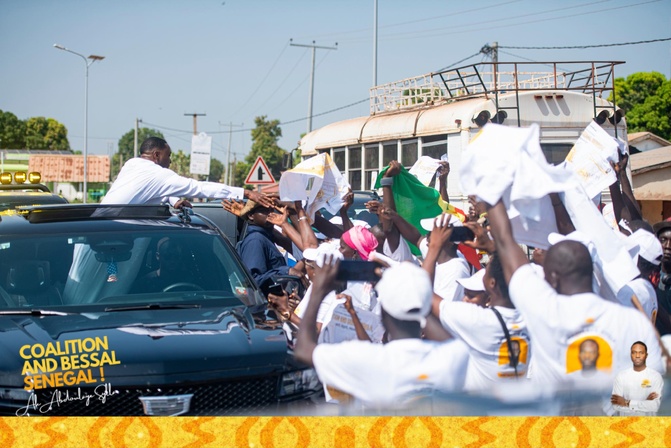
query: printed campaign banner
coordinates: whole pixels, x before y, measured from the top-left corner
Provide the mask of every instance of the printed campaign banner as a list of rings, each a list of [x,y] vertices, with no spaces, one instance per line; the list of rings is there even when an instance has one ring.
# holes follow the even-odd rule
[[[333,214],[337,214],[343,204],[342,198],[348,193],[350,186],[327,153],[323,153],[299,163],[295,168],[283,173],[280,179],[279,186],[280,198],[284,201],[291,201],[302,200],[306,201],[305,211],[313,222],[315,213],[322,208]]]
[[[580,137],[567,156],[565,162],[567,168],[576,173],[589,197],[593,198],[610,185],[616,180],[616,174],[609,162],[618,163],[618,153],[620,144],[601,127],[595,122],[591,122],[582,133]]]
[[[350,314],[342,303],[335,307],[330,320],[320,335],[320,343],[337,343],[357,339],[356,331]],[[381,342],[384,334],[384,329],[379,315],[373,313],[362,309],[356,308],[357,315],[372,342]]]
[[[202,132],[197,135],[192,136],[190,167],[189,169],[192,174],[197,174],[208,175],[210,171],[210,162],[212,138],[205,133]]]

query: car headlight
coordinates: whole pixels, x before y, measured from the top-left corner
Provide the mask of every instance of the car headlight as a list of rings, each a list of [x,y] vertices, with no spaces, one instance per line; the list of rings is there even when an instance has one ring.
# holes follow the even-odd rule
[[[316,371],[311,368],[307,369],[301,370],[286,373],[282,375],[279,397],[284,397],[309,391],[313,391],[320,388],[320,383]]]

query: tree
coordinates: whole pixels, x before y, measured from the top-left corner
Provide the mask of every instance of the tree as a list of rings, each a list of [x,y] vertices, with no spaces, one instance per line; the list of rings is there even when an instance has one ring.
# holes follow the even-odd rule
[[[118,152],[113,156],[111,169],[112,179],[116,178],[120,169],[124,162],[134,157],[134,129],[131,129],[120,138],[118,144]],[[143,127],[138,129],[138,150],[143,141],[150,137],[154,137],[165,138],[159,130]]]
[[[47,122],[47,129],[44,140],[48,149],[55,150],[69,150],[70,148],[69,142],[67,136],[67,129],[63,124],[54,119],[48,117]]]
[[[282,156],[287,153],[278,146],[278,140],[283,135],[278,120],[267,121],[265,116],[255,117],[255,123],[256,127],[251,131],[252,139],[252,147],[250,153],[246,156],[245,161],[248,165],[246,170],[242,175],[242,181],[244,181],[249,169],[259,156],[263,157],[266,164],[271,171],[274,178],[278,180],[280,176],[280,171],[282,163]],[[236,167],[236,172],[240,171]]]
[[[8,111],[4,111],[0,110],[0,148],[5,149],[21,149],[25,148],[25,141],[26,125],[24,121],[20,120],[12,113]]]
[[[210,167],[209,176],[203,175],[198,175],[198,179],[202,181],[207,180],[214,182],[223,182],[224,178],[224,173],[225,171],[223,163],[217,159],[212,158],[210,161]]]
[[[190,156],[180,149],[175,153],[173,150],[171,161],[170,169],[182,176],[187,177],[193,177],[190,172]]]
[[[25,121],[25,146],[29,149],[69,150],[70,146],[67,137],[67,130],[64,125],[52,118],[38,117],[32,117]]]
[[[671,80],[667,80],[663,74],[656,72],[640,72],[629,75],[626,79],[618,77],[615,81],[616,104],[624,110],[629,132],[649,131],[665,139],[671,139]],[[613,100],[612,93],[608,100]]]

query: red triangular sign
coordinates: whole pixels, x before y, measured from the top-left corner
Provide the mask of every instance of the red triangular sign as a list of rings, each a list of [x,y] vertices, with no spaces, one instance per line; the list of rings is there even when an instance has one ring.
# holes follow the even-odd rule
[[[272,175],[270,170],[261,156],[258,156],[249,173],[245,181],[245,184],[256,185],[265,185],[274,184],[275,180]]]

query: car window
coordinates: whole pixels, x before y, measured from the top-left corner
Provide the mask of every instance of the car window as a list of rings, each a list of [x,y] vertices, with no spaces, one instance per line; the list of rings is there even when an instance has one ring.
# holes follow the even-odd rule
[[[256,304],[260,301],[255,289],[228,246],[216,232],[209,230],[162,229],[144,232],[81,233],[32,236],[28,238],[0,236],[0,307],[13,308],[96,306],[105,307],[128,304],[181,302],[191,300],[227,300],[233,304]]]

